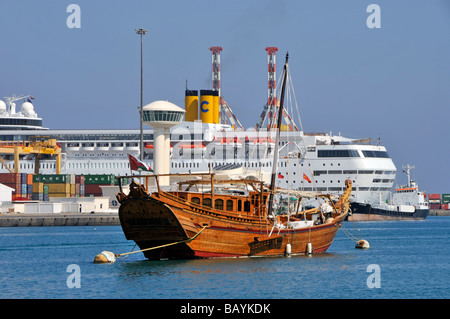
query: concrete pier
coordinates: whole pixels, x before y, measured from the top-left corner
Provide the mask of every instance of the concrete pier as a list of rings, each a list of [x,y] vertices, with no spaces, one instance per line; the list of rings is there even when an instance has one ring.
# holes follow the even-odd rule
[[[429,215],[430,216],[450,216],[450,210],[434,209],[435,210],[430,210]]]
[[[0,227],[25,227],[48,226],[105,226],[120,225],[119,217],[117,213],[73,213],[33,214],[22,214],[24,213],[16,214],[12,213],[0,214]]]

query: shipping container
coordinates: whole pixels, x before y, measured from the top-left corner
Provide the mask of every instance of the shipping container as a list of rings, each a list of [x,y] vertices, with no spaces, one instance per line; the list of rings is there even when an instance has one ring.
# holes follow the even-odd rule
[[[104,174],[102,175],[85,175],[85,184],[88,185],[88,184],[95,185],[114,185],[116,179],[114,174]]]
[[[100,186],[101,185],[91,184],[86,184],[84,188],[84,196],[88,197],[89,196],[91,195],[96,196],[102,196],[102,190]]]
[[[446,204],[450,203],[450,194],[442,194],[442,198],[441,202],[442,204]]]
[[[5,184],[15,184],[18,180],[20,185],[20,173],[1,173],[0,176],[0,183]]]
[[[70,197],[70,192],[69,194],[63,193],[50,193],[49,192],[48,197],[52,198],[50,197]]]
[[[441,207],[441,209],[448,210],[449,208],[449,204],[442,204]]]
[[[32,188],[32,192],[35,193],[43,193],[43,191],[44,183],[33,183]]]
[[[85,182],[85,176],[83,175],[76,175],[75,178],[75,183],[78,184],[84,184]]]
[[[440,209],[441,205],[442,204],[438,204],[430,203],[429,206],[430,209]]]
[[[52,183],[50,184],[46,184],[48,187],[48,192],[49,194],[56,193],[69,193],[70,195],[70,186],[72,185],[65,183]]]
[[[429,194],[428,197],[430,199],[436,199],[440,200],[441,199],[441,195],[439,194]]]
[[[43,200],[43,196],[45,196],[41,193],[32,193],[31,199],[34,200],[44,201]]]
[[[71,179],[71,175],[65,174],[40,174],[38,175],[33,175],[33,183],[37,182],[52,183],[70,183]]]

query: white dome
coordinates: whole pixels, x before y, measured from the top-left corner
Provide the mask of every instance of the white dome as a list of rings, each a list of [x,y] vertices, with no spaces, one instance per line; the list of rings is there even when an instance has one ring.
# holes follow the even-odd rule
[[[4,101],[0,100],[0,113],[2,113],[6,112],[6,103]]]
[[[34,105],[33,107],[32,103],[28,102],[23,102],[25,103],[22,103],[21,107],[21,111],[24,113],[30,113],[30,111],[34,111]]]
[[[161,100],[158,100],[144,106],[143,107],[143,111],[157,111],[155,110],[162,111],[168,111],[185,112],[185,110],[170,102]]]

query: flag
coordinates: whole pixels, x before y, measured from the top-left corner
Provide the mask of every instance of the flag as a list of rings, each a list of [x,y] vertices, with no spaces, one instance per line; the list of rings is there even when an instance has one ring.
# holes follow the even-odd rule
[[[140,171],[148,171],[153,172],[153,171],[148,165],[143,162],[139,160],[135,157],[129,154],[128,155],[129,159],[130,167],[131,170]]]
[[[278,173],[278,178],[283,179],[284,179],[284,176],[280,173]]]
[[[305,174],[303,174],[303,179],[304,179],[310,183],[311,183],[311,181],[307,175]]]

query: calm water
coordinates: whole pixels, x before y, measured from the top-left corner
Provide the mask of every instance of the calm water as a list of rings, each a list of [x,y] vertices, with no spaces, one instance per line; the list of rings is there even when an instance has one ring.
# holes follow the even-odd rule
[[[370,241],[370,250],[356,250],[353,243],[341,229],[335,241],[326,254],[285,258],[226,259],[171,261],[147,261],[141,253],[133,254],[112,264],[93,264],[94,256],[104,250],[120,253],[130,252],[135,244],[125,239],[120,226],[86,227],[58,227],[0,228],[0,298],[24,299],[33,298],[53,299],[86,298],[108,299],[113,298],[192,299],[251,299],[350,298],[379,299],[420,298],[435,299],[450,298],[450,217],[429,217],[426,221],[358,222],[356,231],[352,222],[343,224],[348,231]]]

